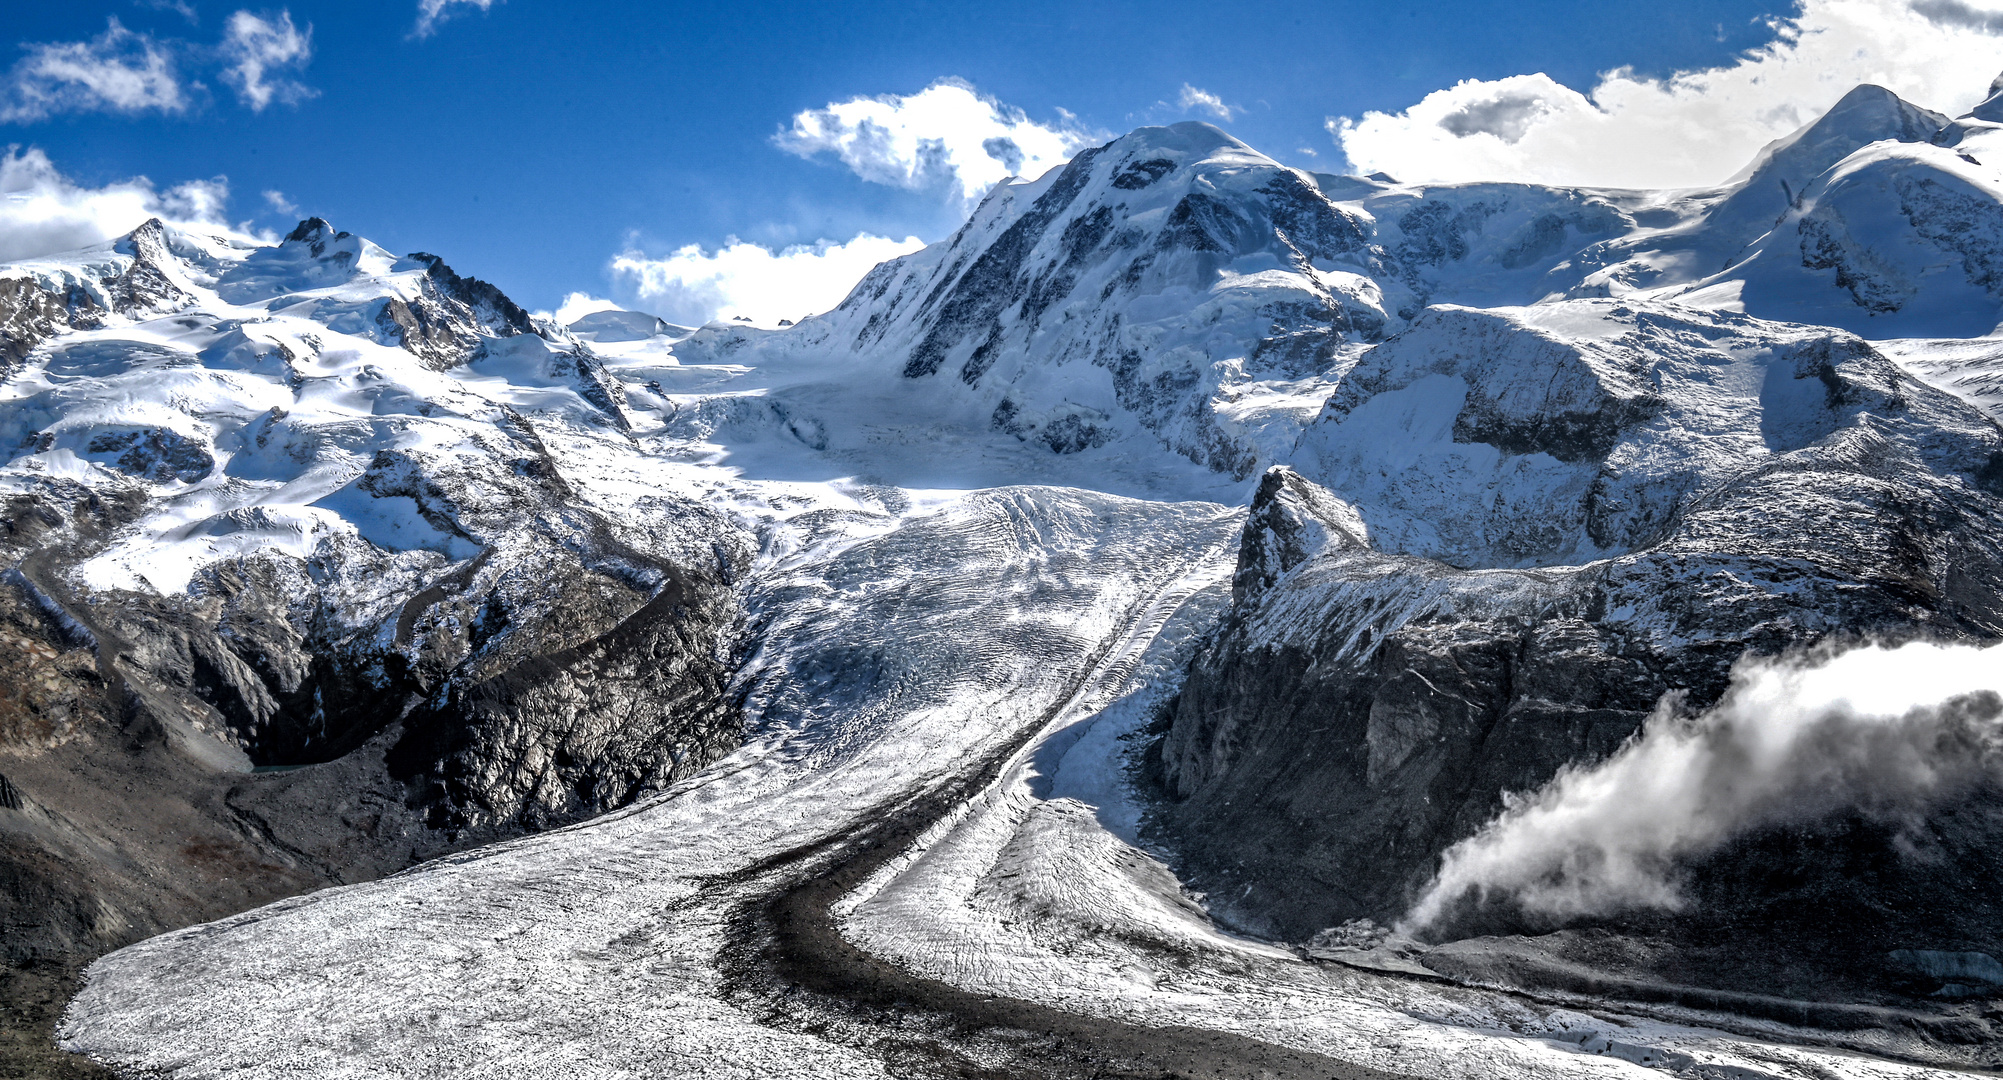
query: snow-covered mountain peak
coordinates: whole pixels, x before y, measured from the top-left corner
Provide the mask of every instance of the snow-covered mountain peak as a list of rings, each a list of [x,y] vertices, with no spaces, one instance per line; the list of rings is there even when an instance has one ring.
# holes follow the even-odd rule
[[[1088,452],[1131,437],[1158,444],[1222,472],[1247,478],[1261,456],[1285,450],[1296,424],[1312,412],[1295,394],[1321,385],[1342,347],[1377,337],[1386,320],[1364,217],[1328,201],[1307,175],[1280,165],[1207,123],[1137,129],[1035,180],[998,187],[951,239],[873,270],[837,310],[775,338],[729,337],[733,362],[758,363],[745,345],[784,351],[823,343],[846,343],[873,370],[891,369],[912,380],[952,380],[961,399],[995,429],[1062,454]],[[708,351],[724,344],[703,331],[689,347]]]
[[[364,238],[335,229],[323,219],[312,218],[302,222],[278,244],[252,253],[217,281],[217,292],[224,301],[235,304],[254,304],[290,294],[310,293],[337,288],[360,279],[378,283],[399,273],[412,277],[424,267],[399,258]]]
[[[744,1054],[774,888],[832,888],[822,940],[989,1000],[1113,1001],[1145,1042],[1226,1002],[1256,1039],[1274,1038],[1273,1004],[1329,1019],[1324,1051],[1375,1043],[1412,1075],[1574,1076],[1721,1045],[1685,1031],[1620,1061],[1487,991],[1372,989],[1385,1023],[1359,1041],[1356,972],[1331,981],[1294,950],[1223,938],[1169,873],[1091,824],[1138,830],[1142,809],[1114,789],[1150,769],[1173,797],[1150,808],[1211,910],[1285,942],[1355,943],[1505,794],[1606,758],[1671,690],[1722,693],[1731,659],[1841,632],[2003,636],[2003,428],[1844,329],[1986,322],[2003,292],[2003,126],[1969,118],[1938,146],[1939,117],[1863,87],[1775,146],[1738,186],[1704,192],[1402,184],[1283,167],[1207,123],[1142,128],[1034,179],[998,184],[950,239],[874,269],[835,310],[781,331],[605,310],[559,326],[431,254],[398,255],[310,218],[280,242],[250,245],[149,224],[123,240],[0,272],[0,683],[20,670],[20,634],[96,637],[108,715],[150,717],[228,784],[199,789],[233,845],[369,875],[441,850],[422,831],[550,827],[659,794],[631,814],[191,933],[160,939],[99,965],[64,1036],[72,1046],[189,1076],[269,1068],[272,1046],[380,1072],[551,1066],[585,1058],[674,1074],[781,1057]],[[801,1075],[878,1074],[801,1054],[824,1028],[758,1014]],[[35,864],[111,867],[90,834]],[[36,805],[7,751],[0,818]],[[598,1038],[610,1014],[655,1042],[633,1055]],[[1413,1058],[1445,1014],[1482,1030]],[[306,765],[293,781],[243,775],[252,764]],[[79,874],[80,925],[106,907]],[[787,980],[782,1010],[824,991]]]
[[[1799,195],[1806,183],[1863,146],[1879,141],[1928,142],[1950,123],[1948,117],[1905,101],[1888,89],[1874,84],[1859,84],[1813,122],[1763,148],[1748,165],[1728,181],[1728,185],[1742,183],[1758,175],[1786,184],[1792,195]]]
[[[146,221],[121,238],[112,241],[112,248],[119,253],[130,256],[139,261],[161,266],[171,261],[173,257],[168,248],[167,228],[160,218],[155,217]]]
[[[1733,259],[1770,229],[1799,201],[1816,179],[1862,148],[1879,142],[1927,143],[1951,123],[1946,117],[1911,104],[1882,87],[1865,83],[1853,89],[1824,115],[1765,148],[1727,184],[1736,189],[1701,221],[1696,239],[1701,247]]]
[[[1174,125],[1140,127],[1101,148],[1105,168],[1111,173],[1113,186],[1126,190],[1139,190],[1151,186],[1173,168],[1196,168],[1206,172],[1235,168],[1280,168],[1280,164],[1214,125],[1199,121],[1185,121]]]
[[[2003,171],[2003,127],[1958,121],[1955,146],[1881,140],[1856,150],[1816,178],[1744,258],[1710,281],[1733,281],[1737,305],[1757,315],[1843,327],[1874,338],[1979,336],[1993,332],[2003,320]]]
[[[1841,326],[1867,335],[1988,331],[2003,291],[2003,272],[1990,275],[1986,218],[2003,210],[1980,149],[1934,146],[1950,122],[1875,85],[1856,87],[1824,115],[1764,150],[1729,187],[1699,191],[1617,191],[1496,183],[1427,186],[1307,174],[1281,165],[1208,123],[1139,128],[1036,179],[998,185],[951,238],[874,269],[836,310],[774,335],[705,328],[672,347],[686,363],[768,366],[780,357],[853,356],[857,371],[935,384],[940,407],[1057,454],[1122,453],[1152,442],[1240,480],[1291,453],[1294,437],[1353,358],[1445,302],[1476,307],[1525,307],[1598,297],[1622,297]],[[1838,230],[1848,214],[1891,218]]]
[[[1965,117],[1995,123],[2003,123],[2003,74],[1999,74],[1989,85],[1985,99],[1973,108]]]
[[[590,313],[566,324],[566,328],[579,339],[598,344],[611,344],[642,341],[654,337],[682,337],[692,332],[691,328],[677,326],[648,313],[616,309],[610,309]]]

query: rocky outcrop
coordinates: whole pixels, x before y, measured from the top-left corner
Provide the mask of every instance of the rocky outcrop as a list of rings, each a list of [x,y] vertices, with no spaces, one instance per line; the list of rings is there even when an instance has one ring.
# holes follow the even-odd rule
[[[417,252],[407,258],[426,267],[419,294],[412,299],[394,298],[385,301],[375,320],[386,337],[441,370],[466,362],[476,354],[484,339],[534,333],[528,314],[491,284],[477,279],[460,277],[437,256]]]
[[[89,325],[101,309],[90,292],[76,286],[53,290],[30,278],[0,278],[0,372],[11,372],[39,344],[60,331],[78,325]]]

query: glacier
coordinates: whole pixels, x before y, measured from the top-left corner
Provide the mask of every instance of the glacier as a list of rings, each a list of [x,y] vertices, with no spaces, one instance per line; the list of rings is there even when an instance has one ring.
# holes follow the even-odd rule
[[[430,254],[397,255],[315,218],[271,245],[149,224],[100,248],[0,267],[0,496],[8,500],[0,626],[14,645],[0,729],[10,958],[93,959],[56,1031],[62,1046],[131,1076],[1084,1075],[1902,1077],[1995,1067],[2003,1042],[1971,975],[1985,944],[1988,912],[1830,924],[1884,942],[1836,959],[1788,923],[1771,959],[1720,958],[1716,928],[1675,924],[1534,925],[1510,910],[1463,910],[1446,941],[1388,934],[1450,846],[1562,772],[1606,758],[1665,700],[1717,701],[1740,657],[1885,639],[2003,639],[2002,182],[1994,101],[1952,120],[1864,86],[1718,189],[1662,192],[1401,183],[1290,170],[1206,123],[1142,129],[988,193],[952,238],[875,268],[837,309],[776,331],[607,310],[558,326]],[[1984,788],[1899,879],[1905,897],[1955,852],[2001,850]],[[1774,873],[1764,848],[1706,872],[1727,883]],[[1831,907],[1884,902],[1800,871]]]

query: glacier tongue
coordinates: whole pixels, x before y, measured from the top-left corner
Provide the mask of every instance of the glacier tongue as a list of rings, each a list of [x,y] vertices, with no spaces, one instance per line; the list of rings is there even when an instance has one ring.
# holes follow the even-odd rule
[[[484,850],[373,885],[342,889],[149,941],[103,961],[69,1015],[69,1039],[99,1056],[188,1077],[295,1071],[421,1076],[462,1069],[558,1069],[569,1075],[622,1075],[651,1068],[715,1075],[881,1076],[880,1063],[835,1041],[775,1030],[726,994],[731,924],[757,895],[731,879],[756,883],[761,863],[791,874],[783,854],[841,837],[1038,726],[1127,627],[1129,610],[1175,582],[1198,553],[1227,541],[1237,515],[1222,506],[1145,503],[1079,492],[1026,489],[971,496],[766,582],[752,601],[754,615],[775,620],[747,674],[754,712],[748,745],[702,774],[643,804],[580,827]]]

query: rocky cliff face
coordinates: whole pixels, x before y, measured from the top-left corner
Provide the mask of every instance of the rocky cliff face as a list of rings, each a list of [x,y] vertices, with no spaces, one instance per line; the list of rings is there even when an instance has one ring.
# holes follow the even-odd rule
[[[1932,639],[1988,641],[2003,637],[2003,432],[1981,412],[1908,376],[1863,341],[1842,333],[1662,306],[1586,300],[1517,311],[1437,309],[1363,359],[1304,436],[1292,466],[1269,471],[1252,505],[1231,618],[1195,662],[1157,754],[1169,800],[1159,823],[1221,915],[1263,934],[1298,940],[1353,919],[1398,922],[1450,847],[1498,816],[1510,798],[1612,754],[1670,694],[1693,711],[1718,700],[1736,659],[1835,641]],[[1722,862],[1704,912],[1714,922],[1752,909],[1797,920],[1788,931],[1798,946],[1835,904],[1870,907],[1870,886],[1847,881],[1842,859],[1778,874],[1770,855]],[[1780,976],[1745,956],[1680,974],[1747,990]],[[1551,929],[1549,922],[1489,912],[1444,934]],[[1843,934],[1887,930],[1883,916],[1845,916]],[[2003,834],[1973,839],[1964,820],[1956,845],[1988,850]],[[1778,893],[1822,895],[1822,906],[1778,902]],[[1997,912],[1943,918],[1993,925]],[[1905,911],[1908,936],[1931,916]]]

